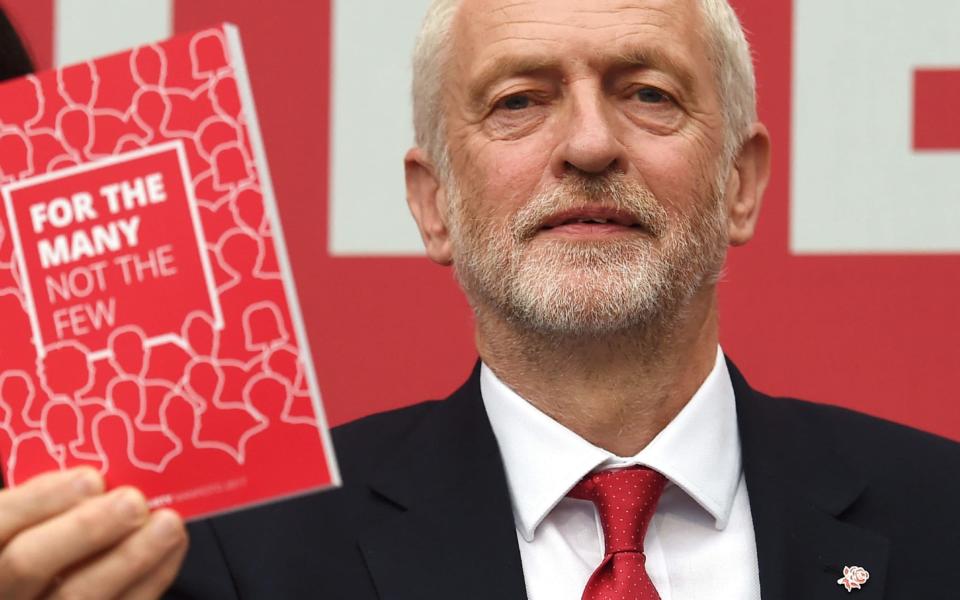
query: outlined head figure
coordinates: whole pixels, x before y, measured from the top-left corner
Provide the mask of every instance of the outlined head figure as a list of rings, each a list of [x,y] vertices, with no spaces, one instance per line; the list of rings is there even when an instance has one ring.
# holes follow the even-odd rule
[[[195,359],[187,366],[185,380],[185,388],[202,412],[206,410],[207,403],[218,401],[225,385],[223,372],[211,361],[204,359]]]
[[[134,99],[135,111],[134,115],[135,119],[139,121],[140,125],[154,133],[158,132],[164,124],[164,122],[171,109],[170,102],[158,92],[151,90],[139,90]]]
[[[244,395],[252,407],[271,422],[282,421],[286,411],[291,395],[290,387],[279,379],[268,374],[258,374],[247,383],[244,390]]]
[[[236,81],[232,76],[220,77],[210,89],[211,98],[215,107],[219,112],[235,121],[239,121],[242,114],[242,106],[239,92]]]
[[[62,401],[54,401],[44,406],[42,421],[44,431],[54,446],[60,446],[68,448],[72,443],[83,440],[83,415],[74,403]]]
[[[116,411],[124,414],[128,416],[132,419],[137,419],[143,411],[146,400],[145,391],[141,385],[133,379],[127,378],[118,378],[113,380],[108,384],[107,391],[108,401]]]
[[[180,394],[170,394],[164,399],[161,409],[161,417],[168,430],[184,444],[192,444],[198,430],[197,409],[193,403]]]
[[[92,429],[97,453],[104,458],[103,467],[105,472],[113,472],[115,477],[123,473],[127,473],[136,468],[134,464],[135,458],[133,442],[134,438],[133,428],[128,418],[120,414],[103,411],[94,420]]]
[[[96,101],[99,89],[99,79],[95,65],[91,62],[86,62],[61,69],[57,71],[58,87],[60,92],[70,104],[80,105],[91,109]]]
[[[220,255],[224,261],[224,266],[242,276],[252,275],[256,276],[263,259],[263,254],[262,242],[259,238],[255,238],[241,231],[231,231],[222,236],[219,241]]]
[[[31,477],[42,472],[60,470],[63,466],[57,458],[57,451],[49,443],[42,433],[35,431],[19,435],[14,441],[8,465],[9,485],[21,484]]]
[[[131,71],[136,82],[141,86],[151,86],[162,87],[164,83],[166,64],[165,58],[161,51],[154,45],[139,47],[133,51],[130,58],[131,64]]]
[[[3,160],[0,164],[0,175],[3,181],[11,181],[30,171],[31,167],[31,150],[26,135],[18,130],[11,130],[0,134],[0,156],[3,156]]]
[[[44,96],[41,85],[35,76],[31,75],[21,80],[9,83],[10,86],[16,86],[22,88],[16,96],[21,100],[14,106],[4,106],[2,123],[25,128],[31,122],[35,121],[40,116],[42,103]]]
[[[227,64],[226,53],[221,36],[216,32],[210,32],[193,37],[190,46],[193,76],[198,79],[206,79],[214,77],[217,73],[221,69]]]
[[[269,227],[263,203],[263,199],[259,191],[253,188],[243,188],[237,192],[230,206],[236,221],[248,233],[253,235],[262,236],[269,234]]]
[[[208,314],[201,312],[191,312],[181,329],[181,338],[186,341],[190,353],[195,357],[216,357],[219,350],[219,334],[215,327],[214,321]]]
[[[282,316],[278,307],[273,302],[260,302],[247,307],[244,311],[242,317],[245,345],[248,350],[255,351],[263,351],[273,346],[285,344],[289,339],[289,335],[284,326]]]
[[[94,383],[94,373],[93,366],[88,358],[89,352],[84,346],[72,341],[67,341],[47,346],[45,356],[37,359],[41,386],[53,396],[66,396],[76,398],[88,392]]]
[[[249,181],[253,178],[246,156],[237,143],[220,145],[213,153],[212,162],[215,167],[213,172],[214,178],[214,188],[220,190],[227,190]]]
[[[198,148],[204,155],[206,159],[211,160],[217,148],[224,145],[237,143],[239,133],[235,127],[223,120],[210,120],[205,123],[197,133]]]
[[[108,347],[111,353],[109,360],[110,364],[121,374],[141,378],[146,377],[149,366],[151,352],[146,343],[146,336],[140,328],[133,326],[117,328],[108,336]]]
[[[289,346],[282,346],[272,348],[264,359],[264,367],[265,371],[289,382],[292,387],[299,390],[303,389],[303,367],[299,353],[295,347]]]
[[[91,141],[91,135],[94,128],[91,114],[84,110],[77,108],[63,110],[58,116],[58,129],[66,146],[77,155],[85,158],[87,149]]]
[[[27,374],[21,371],[7,371],[0,374],[0,402],[11,411],[4,420],[4,424],[9,424],[13,411],[22,411],[27,407],[31,405],[35,397],[35,390],[32,383]]]

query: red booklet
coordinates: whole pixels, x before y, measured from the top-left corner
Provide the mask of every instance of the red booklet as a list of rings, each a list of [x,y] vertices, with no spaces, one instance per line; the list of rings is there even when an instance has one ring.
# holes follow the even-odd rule
[[[227,25],[0,85],[0,370],[0,456],[5,484],[16,485],[43,471],[90,464],[104,473],[109,486],[131,484],[139,487],[156,507],[170,506],[189,518],[337,485],[338,475],[283,240],[237,30]]]

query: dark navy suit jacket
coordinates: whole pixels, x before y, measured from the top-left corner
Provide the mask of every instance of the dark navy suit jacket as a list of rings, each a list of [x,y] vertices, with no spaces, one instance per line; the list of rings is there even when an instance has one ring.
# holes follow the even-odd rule
[[[372,416],[332,430],[344,482],[344,487],[190,524],[191,549],[169,599],[228,600],[348,599],[353,600],[517,600],[527,597],[503,464],[480,395],[477,372],[449,398]],[[731,363],[742,445],[743,461],[757,543],[763,600],[811,600],[850,598],[854,600],[960,599],[960,444],[843,409],[766,396],[750,388]],[[867,568],[870,581],[850,594],[837,582],[845,565]]]

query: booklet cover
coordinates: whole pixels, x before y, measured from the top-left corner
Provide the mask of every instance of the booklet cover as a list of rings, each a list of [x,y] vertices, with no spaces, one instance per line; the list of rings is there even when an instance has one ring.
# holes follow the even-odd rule
[[[16,485],[43,471],[90,464],[104,473],[109,486],[132,484],[143,490],[155,507],[170,506],[189,519],[339,484],[339,479],[281,231],[237,29],[227,25],[0,85],[0,376],[0,455],[5,484]]]

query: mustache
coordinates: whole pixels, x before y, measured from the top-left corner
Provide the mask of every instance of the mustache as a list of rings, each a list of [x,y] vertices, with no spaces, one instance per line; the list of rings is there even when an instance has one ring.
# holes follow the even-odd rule
[[[563,179],[560,184],[535,196],[515,214],[512,224],[511,231],[516,241],[523,242],[533,238],[553,216],[565,211],[600,207],[627,214],[641,227],[654,237],[659,239],[668,229],[668,216],[666,211],[647,187],[620,174],[597,176],[587,176],[580,174],[570,174]]]

